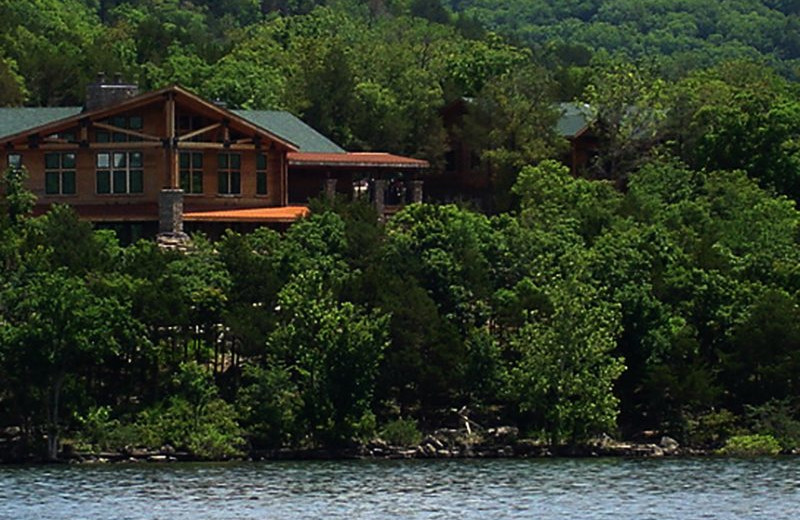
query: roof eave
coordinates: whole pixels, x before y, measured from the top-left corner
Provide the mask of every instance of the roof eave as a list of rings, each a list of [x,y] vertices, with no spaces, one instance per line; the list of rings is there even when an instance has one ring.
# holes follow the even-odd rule
[[[297,160],[289,159],[289,165],[294,166],[316,166],[329,167],[333,166],[350,167],[379,168],[397,168],[420,169],[430,168],[428,164],[408,163],[384,163],[362,162],[329,161],[319,160]]]

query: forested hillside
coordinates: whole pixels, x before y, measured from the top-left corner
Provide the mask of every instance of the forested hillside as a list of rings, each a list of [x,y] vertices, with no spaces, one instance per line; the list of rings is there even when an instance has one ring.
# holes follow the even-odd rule
[[[450,7],[483,22],[488,28],[513,37],[522,44],[534,47],[555,47],[559,55],[576,62],[588,51],[620,52],[632,58],[647,58],[659,62],[665,72],[674,76],[695,68],[709,66],[720,61],[740,58],[763,59],[780,67],[782,71],[796,76],[800,54],[800,4],[793,0],[726,0],[711,2],[700,0],[587,0],[562,1],[558,0],[449,0]]]
[[[419,431],[458,423],[453,411],[466,408],[482,426],[515,425],[524,435],[552,445],[577,445],[596,435],[668,434],[689,445],[715,449],[742,435],[765,435],[787,452],[800,447],[800,95],[795,79],[800,52],[797,2],[596,1],[356,1],[0,0],[0,104],[81,104],[85,86],[98,71],[116,72],[148,89],[175,82],[231,107],[288,109],[351,150],[378,149],[428,158],[438,172],[449,146],[441,109],[457,98],[471,99],[461,136],[473,146],[479,166],[490,171],[494,210],[488,215],[456,205],[411,204],[383,225],[369,206],[317,202],[311,216],[281,234],[265,228],[247,236],[229,232],[215,244],[198,235],[187,252],[163,251],[150,241],[122,247],[110,232],[93,230],[64,206],[34,219],[30,194],[21,188],[24,171],[4,172],[0,243],[0,425],[18,432],[15,456],[54,451],[59,437],[84,450],[171,446],[213,459],[242,454],[249,449],[343,447],[381,436],[398,444],[419,441]],[[559,162],[567,143],[554,132],[559,100],[588,104],[597,154],[576,176]]]

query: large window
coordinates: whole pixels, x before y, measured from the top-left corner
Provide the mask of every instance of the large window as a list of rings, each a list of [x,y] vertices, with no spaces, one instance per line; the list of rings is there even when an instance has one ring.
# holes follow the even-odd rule
[[[188,194],[199,194],[203,193],[203,154],[200,152],[181,152],[179,156],[179,161],[180,187]]]
[[[70,195],[76,193],[75,171],[76,163],[76,157],[75,153],[69,152],[63,153],[45,153],[45,193],[49,195]]]
[[[120,128],[141,132],[143,128],[143,120],[141,116],[137,115],[129,116],[115,116],[102,122]],[[97,143],[140,141],[141,139],[135,136],[120,132],[112,132],[105,130],[97,130],[95,134]]]
[[[143,193],[143,168],[141,152],[101,152],[96,155],[96,190],[98,194],[118,194]]]
[[[179,136],[184,135],[191,132],[208,126],[211,122],[201,116],[179,115],[177,118],[177,131]],[[191,141],[203,141],[208,140],[208,136],[203,134],[188,139]]]
[[[257,154],[256,175],[256,195],[267,195],[267,154]]]
[[[240,171],[241,167],[241,155],[232,153],[220,153],[218,156],[218,193],[224,195],[241,194],[240,183],[241,175]]]

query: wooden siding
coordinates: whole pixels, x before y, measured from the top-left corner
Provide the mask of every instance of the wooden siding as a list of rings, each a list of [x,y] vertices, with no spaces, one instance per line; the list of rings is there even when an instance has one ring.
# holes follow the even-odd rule
[[[177,98],[175,112],[175,128],[180,116],[199,117],[208,124],[220,123],[220,127],[190,141],[177,143],[177,149],[165,147],[165,140],[169,134],[167,110],[168,102],[164,96],[157,96],[148,103],[115,112],[103,111],[102,117],[92,121],[83,133],[80,119],[92,119],[91,113],[81,115],[68,125],[58,128],[59,136],[69,132],[77,142],[85,136],[89,143],[51,141],[34,130],[30,135],[38,136],[31,142],[27,136],[15,139],[13,145],[7,145],[0,163],[5,169],[9,154],[20,154],[29,174],[27,186],[37,197],[37,204],[43,206],[55,203],[65,203],[77,206],[98,205],[130,205],[157,204],[160,190],[175,184],[179,179],[172,179],[171,162],[176,161],[178,152],[189,151],[203,153],[203,194],[185,194],[186,202],[195,208],[256,207],[285,205],[287,200],[286,177],[287,162],[286,157],[287,149],[284,144],[270,139],[268,135],[257,135],[244,125],[236,127],[225,115],[215,111],[213,107],[203,106],[191,99]],[[96,186],[96,165],[97,153],[142,152],[143,193],[98,194]],[[45,193],[45,154],[53,152],[76,153],[75,194],[56,195]],[[97,127],[94,123],[111,124],[111,117],[137,116],[142,118],[141,128],[135,128],[135,132],[153,136],[158,139],[144,140],[132,135],[133,141],[98,143],[98,135],[102,132],[113,137],[113,130]],[[240,194],[218,194],[218,157],[219,153],[235,153],[241,156]],[[256,165],[257,157],[260,152],[267,154],[267,195],[257,195]],[[156,221],[159,216],[155,212],[151,218]]]

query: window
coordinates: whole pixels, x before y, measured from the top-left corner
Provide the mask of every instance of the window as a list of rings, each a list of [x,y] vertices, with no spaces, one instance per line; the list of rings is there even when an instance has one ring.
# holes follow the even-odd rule
[[[22,154],[11,153],[13,154],[8,154],[7,158],[7,162],[8,168],[15,170],[21,169],[22,165]]]
[[[240,183],[241,154],[221,153],[218,156],[218,193],[223,195],[232,194],[241,194]]]
[[[201,116],[179,115],[177,118],[177,130],[179,135],[183,135],[193,131],[201,129],[210,124],[210,122]],[[207,140],[207,136],[199,135],[188,139],[191,141],[195,141],[195,142]]]
[[[179,163],[180,187],[188,194],[199,194],[203,193],[203,154],[199,152],[181,152],[179,155]]]
[[[267,195],[267,154],[258,154],[256,162],[256,195]]]
[[[76,161],[76,157],[75,153],[70,152],[66,153],[45,153],[45,193],[49,195],[70,195],[76,193],[75,173]]]
[[[120,128],[141,132],[143,128],[143,120],[141,116],[136,115],[130,116],[115,116],[103,121],[105,123]],[[119,132],[113,132],[98,129],[95,133],[96,141],[100,143],[119,142],[130,142],[141,141],[138,137]]]
[[[143,168],[141,152],[101,152],[96,155],[96,193],[101,194],[112,194],[143,193]]]

